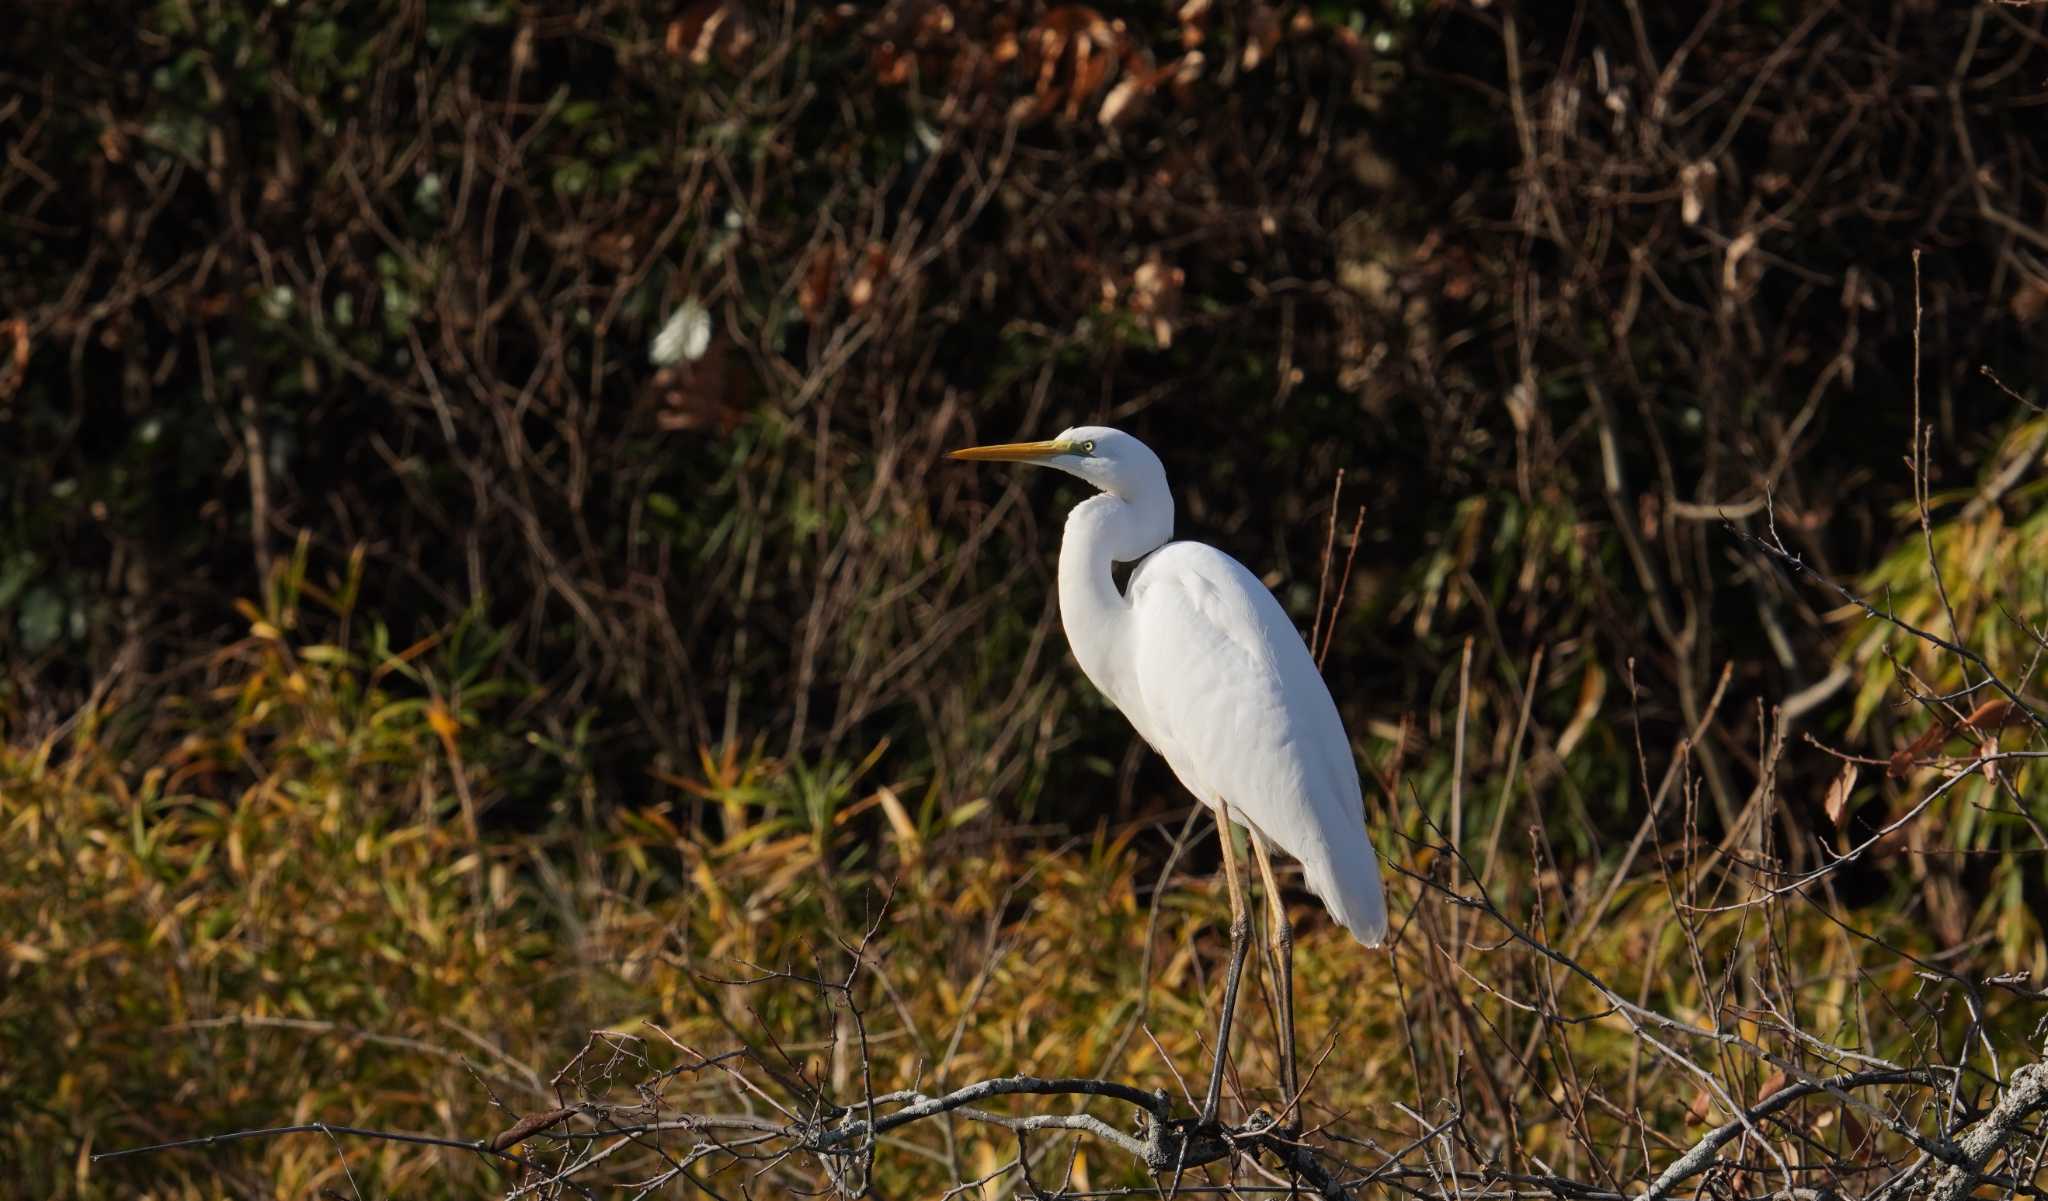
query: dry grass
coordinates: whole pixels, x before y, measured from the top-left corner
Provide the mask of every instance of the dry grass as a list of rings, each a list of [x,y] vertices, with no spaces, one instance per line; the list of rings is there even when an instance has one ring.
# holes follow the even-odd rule
[[[152,741],[175,747],[158,762],[129,762],[115,736],[136,714],[95,708],[62,736],[0,757],[0,958],[0,1093],[10,1117],[0,1154],[43,1193],[102,1195],[468,1195],[509,1187],[497,1166],[463,1151],[298,1136],[91,1166],[88,1154],[163,1138],[315,1120],[476,1139],[569,1095],[624,1104],[648,1092],[680,1111],[733,1104],[734,1081],[691,1057],[761,1046],[806,1086],[844,1102],[904,1087],[932,1091],[1009,1073],[1100,1076],[1179,1094],[1204,1069],[1225,905],[1206,873],[1154,890],[1168,830],[1143,824],[1058,844],[938,813],[866,771],[711,752],[651,808],[591,811],[536,833],[470,833],[465,805],[496,792],[485,689],[454,695],[447,645],[375,657],[301,634],[344,625],[346,586],[316,623],[302,579],[250,614],[249,636],[218,655],[211,687],[155,707]],[[1482,1136],[1456,1152],[1505,1168],[1585,1179],[1653,1170],[1724,1115],[1705,1081],[1655,1054],[1613,995],[1727,1041],[1664,1032],[1735,1099],[1770,1092],[1785,1063],[1816,1063],[1814,1040],[1918,1063],[1966,1028],[1987,1047],[2024,1048],[2024,1007],[1993,997],[1980,1023],[1938,1000],[1960,980],[1924,974],[1940,947],[1907,911],[1834,912],[1795,896],[1764,900],[1727,864],[1747,834],[1714,847],[1684,818],[1649,823],[1633,855],[1555,860],[1541,797],[1513,787],[1493,854],[1469,817],[1461,861],[1430,825],[1442,793],[1404,780],[1385,745],[1377,762],[1396,798],[1378,840],[1397,866],[1393,954],[1362,952],[1309,905],[1296,905],[1301,1038],[1315,1072],[1305,1117],[1371,1164],[1454,1112]],[[962,1121],[910,1130],[879,1147],[873,1184],[881,1196],[937,1195],[951,1182],[994,1174],[993,1192],[1020,1188],[1015,1134]],[[1062,1135],[1036,1146],[1068,1188],[1143,1183],[1143,1171],[1108,1147]],[[1236,1078],[1244,1104],[1275,1104],[1268,1012],[1255,1000]],[[1660,813],[1698,804],[1681,756]],[[552,1076],[598,1030],[617,1032],[561,1080]],[[716,836],[677,823],[692,804],[717,813]],[[818,1183],[794,1159],[772,1169],[779,1184]],[[1539,948],[1568,954],[1612,995]],[[1498,787],[1475,766],[1470,796]],[[843,995],[806,983],[847,977]]]

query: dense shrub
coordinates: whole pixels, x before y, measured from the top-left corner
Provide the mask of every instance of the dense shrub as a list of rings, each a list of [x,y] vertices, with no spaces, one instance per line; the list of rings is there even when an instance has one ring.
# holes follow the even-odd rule
[[[1916,976],[1855,939],[1894,938],[1964,992],[2041,964],[2048,881],[2023,761],[1983,758],[2039,739],[2032,721],[1973,721],[1992,667],[2028,693],[2040,640],[2048,181],[2038,127],[2048,5],[1527,5],[1508,3],[1024,5],[906,0],[875,6],[477,0],[28,4],[0,29],[0,879],[0,1046],[64,1047],[61,1060],[0,1055],[1,1108],[34,1116],[6,1132],[37,1179],[59,1179],[87,1134],[138,1138],[314,1095],[284,1042],[190,1023],[293,1014],[425,1040],[440,1020],[517,1031],[522,1064],[567,1054],[587,1026],[678,1002],[688,978],[589,968],[659,948],[734,957],[850,932],[885,879],[940,894],[1019,880],[1019,848],[1094,838],[1097,852],[1044,859],[1079,897],[1121,905],[1166,840],[1135,832],[1183,799],[1067,661],[1049,591],[1065,482],[947,467],[946,447],[1109,420],[1156,445],[1175,481],[1181,528],[1252,563],[1305,626],[1335,624],[1326,670],[1359,744],[1382,851],[1436,882],[1446,836],[1478,850],[1506,911],[1577,939],[1605,972],[1718,1020],[1765,997],[1811,1004],[1856,1045],[2016,1040],[2014,1011],[1872,1023],[1862,987],[1900,993]],[[1136,953],[1149,937],[980,893],[900,913],[920,933],[972,921]],[[1006,1051],[1101,1045],[1107,976],[1007,1016]],[[1498,1009],[1497,1118],[1570,1093],[1513,1005]],[[1813,890],[1772,903],[1768,931],[1683,899],[1808,870],[1910,815]],[[384,1120],[475,1130],[420,1100],[402,1065],[350,1073]],[[1473,1041],[1435,1033],[1406,1049],[1413,1100],[1459,1088]],[[1446,1019],[1469,1012],[1433,941],[1395,961]],[[1916,640],[1796,574],[1803,563],[1982,658]],[[1603,1139],[1682,1130],[1691,1094],[1652,1097]],[[965,945],[936,938],[924,976],[959,1021]],[[1174,980],[1207,982],[1194,916],[1174,936]],[[309,1184],[335,1161],[303,1150],[263,1178]],[[1578,1147],[1545,1110],[1512,1148]],[[726,906],[737,878],[802,906]],[[1537,989],[1543,965],[1515,961],[1489,987]],[[1356,571],[1330,619],[1319,570]],[[1415,919],[1430,939],[1461,947],[1462,920]],[[1595,1030],[1608,1070],[1642,1046]],[[1361,1054],[1330,1069],[1347,1089],[1379,1061]],[[1349,988],[1356,961],[1309,962]],[[947,850],[908,866],[905,836]],[[164,1026],[192,1039],[151,1061]]]

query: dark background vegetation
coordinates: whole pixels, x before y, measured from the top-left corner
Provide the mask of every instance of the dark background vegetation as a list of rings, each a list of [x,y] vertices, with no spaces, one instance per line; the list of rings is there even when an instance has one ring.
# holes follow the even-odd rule
[[[1630,843],[1647,787],[1684,748],[1701,839],[1734,831],[1762,786],[1770,835],[1796,868],[1841,833],[1824,795],[1840,766],[1798,735],[1885,759],[1929,723],[1892,688],[1915,655],[1761,559],[1736,534],[1767,530],[1828,575],[1930,606],[1929,560],[1954,564],[1964,641],[2009,649],[2010,679],[2031,675],[2021,623],[2043,619],[2039,398],[2048,348],[2048,6],[2010,3],[1390,4],[586,3],[431,0],[294,4],[27,4],[0,33],[0,707],[18,804],[84,735],[112,779],[142,780],[149,814],[234,805],[298,754],[241,667],[268,640],[319,650],[274,667],[279,699],[327,681],[380,723],[419,719],[391,748],[349,755],[335,792],[382,824],[430,818],[475,839],[566,837],[609,814],[656,813],[683,837],[737,834],[751,778],[820,825],[882,780],[913,826],[965,850],[1116,829],[1186,803],[1067,659],[1049,593],[1066,484],[945,464],[945,448],[1110,422],[1144,437],[1168,463],[1186,535],[1252,564],[1308,629],[1326,538],[1356,561],[1325,670],[1367,763],[1410,782],[1369,802],[1385,830],[1443,820],[1462,653],[1469,644],[1474,794],[1543,830],[1567,891]],[[1969,854],[1873,857],[1839,875],[1837,903],[1909,914],[1949,947],[1992,933],[2008,961],[2036,962],[2048,879],[2023,806],[1944,827]],[[1897,813],[1909,782],[1868,772],[1852,805],[1865,832]],[[656,365],[649,348],[676,314],[697,354]],[[22,952],[13,987],[86,988]],[[17,1065],[0,1097],[56,1086]]]

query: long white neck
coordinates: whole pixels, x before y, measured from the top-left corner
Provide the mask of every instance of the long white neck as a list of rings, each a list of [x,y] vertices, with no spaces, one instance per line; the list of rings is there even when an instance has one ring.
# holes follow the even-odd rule
[[[1112,564],[1134,562],[1165,544],[1172,535],[1173,505],[1162,478],[1156,487],[1139,488],[1129,497],[1104,492],[1074,507],[1067,520],[1060,554],[1058,583],[1062,622],[1077,660],[1092,682],[1124,710],[1131,711],[1122,703],[1130,603],[1115,585]]]

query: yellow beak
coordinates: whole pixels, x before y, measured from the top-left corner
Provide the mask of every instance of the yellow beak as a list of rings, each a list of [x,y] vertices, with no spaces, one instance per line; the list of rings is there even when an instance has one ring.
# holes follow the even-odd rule
[[[948,453],[949,458],[965,461],[1001,461],[1035,463],[1069,452],[1071,448],[1068,443],[1056,440],[991,445],[955,450]]]

